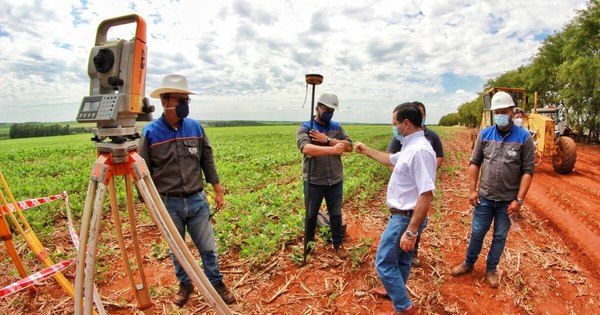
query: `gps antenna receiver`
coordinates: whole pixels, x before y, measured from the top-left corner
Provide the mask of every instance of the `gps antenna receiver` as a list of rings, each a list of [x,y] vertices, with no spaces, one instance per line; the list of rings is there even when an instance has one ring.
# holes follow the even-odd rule
[[[319,74],[306,74],[305,76],[305,80],[307,84],[314,85],[320,85],[323,81],[323,76]]]

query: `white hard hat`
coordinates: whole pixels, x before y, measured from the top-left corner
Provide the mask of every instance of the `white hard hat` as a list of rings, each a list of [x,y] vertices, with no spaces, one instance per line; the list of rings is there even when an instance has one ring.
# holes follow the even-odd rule
[[[321,94],[317,102],[335,110],[339,109],[338,103],[339,104],[338,98],[336,95],[329,93],[325,93]]]
[[[501,91],[499,91],[493,95],[491,102],[491,110],[501,109],[506,108],[513,107],[515,106],[514,102],[512,98],[508,93]]]

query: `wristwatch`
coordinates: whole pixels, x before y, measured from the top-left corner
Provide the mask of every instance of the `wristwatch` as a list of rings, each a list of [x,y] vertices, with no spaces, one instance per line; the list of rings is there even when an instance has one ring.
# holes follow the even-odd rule
[[[418,236],[418,232],[414,233],[408,230],[405,231],[407,232],[405,232],[408,239],[411,240],[417,237]]]
[[[517,198],[516,200],[519,205],[523,205],[524,201],[524,199],[522,198]]]
[[[327,137],[326,142],[327,145],[329,145],[332,139],[329,137]]]

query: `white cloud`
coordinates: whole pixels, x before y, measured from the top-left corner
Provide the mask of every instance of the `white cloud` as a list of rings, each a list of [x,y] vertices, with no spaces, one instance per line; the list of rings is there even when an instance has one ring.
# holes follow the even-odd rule
[[[473,100],[484,81],[529,62],[545,35],[558,31],[576,14],[574,10],[585,8],[586,0],[552,1],[477,1],[457,0],[442,2],[430,0],[416,1],[346,1],[335,4],[319,1],[268,1],[264,0],[204,1],[183,0],[179,1],[18,1],[0,0],[4,14],[0,16],[0,94],[0,122],[43,121],[73,121],[82,98],[89,93],[88,61],[98,26],[103,20],[135,12],[147,21],[148,61],[146,95],[158,86],[163,76],[172,72],[187,75],[193,90],[202,93],[192,101],[191,117],[200,119],[306,120],[311,112],[307,104],[302,109],[306,88],[303,77],[307,73],[321,73],[324,77],[323,85],[317,86],[317,94],[328,91],[339,95],[341,106],[335,120],[359,122],[387,122],[394,106],[404,101],[421,100],[428,106],[428,122],[435,122],[464,102]],[[132,38],[133,25],[111,28],[109,38]],[[470,78],[469,86],[444,82],[443,77]],[[481,85],[473,84],[473,78],[479,78]]]

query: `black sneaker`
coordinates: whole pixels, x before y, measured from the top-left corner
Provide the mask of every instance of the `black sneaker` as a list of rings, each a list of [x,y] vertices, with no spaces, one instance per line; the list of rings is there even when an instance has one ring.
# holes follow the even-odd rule
[[[188,284],[184,284],[180,283],[180,287],[178,293],[174,296],[173,301],[173,303],[180,307],[184,306],[187,302],[189,299],[189,297],[194,290],[194,287],[192,283]]]
[[[219,284],[213,285],[216,291],[220,296],[226,304],[232,304],[236,302],[236,300],[234,296],[227,288],[222,281]]]

